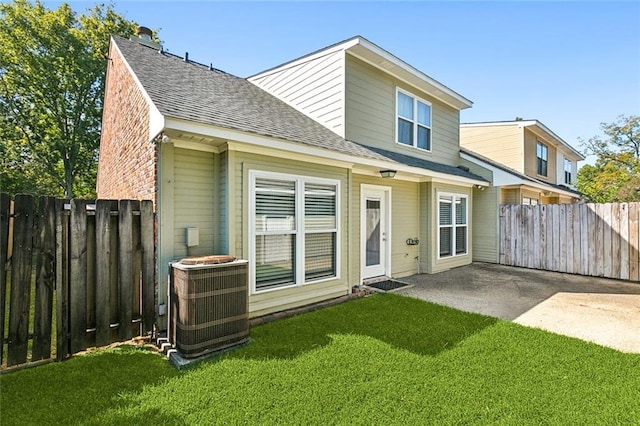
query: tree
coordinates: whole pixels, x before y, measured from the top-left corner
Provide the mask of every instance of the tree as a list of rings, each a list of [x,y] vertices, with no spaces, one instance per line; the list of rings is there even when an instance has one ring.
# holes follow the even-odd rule
[[[602,203],[609,202],[640,201],[640,116],[628,116],[620,115],[614,123],[602,123],[601,128],[604,135],[595,136],[584,143],[587,153],[597,155],[595,165],[585,165],[579,170],[577,178],[577,189],[585,195],[590,201]]]
[[[0,183],[3,191],[54,195],[94,197],[108,44],[110,33],[128,37],[135,33],[136,25],[115,12],[112,5],[97,5],[78,16],[65,2],[54,10],[47,9],[40,1],[14,0],[13,3],[0,4],[0,150],[1,158]]]

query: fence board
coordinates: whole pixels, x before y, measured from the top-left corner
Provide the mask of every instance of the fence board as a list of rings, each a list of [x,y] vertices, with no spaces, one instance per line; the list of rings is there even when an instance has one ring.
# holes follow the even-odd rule
[[[41,197],[39,201],[37,231],[34,240],[36,244],[36,290],[35,301],[34,334],[32,352],[32,361],[50,358],[51,354],[53,298],[55,286],[55,254],[56,250],[55,227],[55,197]]]
[[[87,232],[86,209],[87,204],[86,200],[78,200],[72,199],[71,203],[70,226],[71,231],[70,240],[70,303],[75,308],[70,311],[70,350],[73,353],[85,350],[87,346],[86,342],[87,294]]]
[[[95,214],[86,214],[86,265],[87,269],[86,278],[86,307],[85,330],[95,330],[96,324],[96,239]],[[92,346],[96,346],[95,341],[95,333],[88,333],[86,336],[87,341],[86,343],[88,347]],[[95,208],[95,202],[87,202],[93,204],[92,208]]]
[[[640,202],[630,203],[629,210],[629,215],[630,219],[629,224],[629,259],[630,263],[629,268],[629,279],[635,281],[640,281]]]
[[[640,232],[639,227],[640,203],[619,203],[613,204],[538,205],[534,206],[505,205],[500,208],[500,259],[503,264],[595,276],[640,281]],[[510,263],[505,263],[509,259],[516,259]]]
[[[143,319],[142,331],[145,333],[151,332],[155,321],[155,284],[155,269],[154,264],[155,260],[154,249],[154,227],[153,204],[149,199],[141,202],[140,209],[142,257],[142,292],[143,298],[142,303]]]
[[[582,248],[581,244],[582,232],[583,232],[581,224],[584,205],[575,205],[573,212],[573,257],[572,272],[577,274],[581,273],[582,267]]]
[[[619,228],[620,254],[619,258],[620,266],[619,272],[620,274],[619,278],[625,280],[629,280],[629,268],[630,264],[629,253],[629,207],[628,203],[620,203],[619,220],[620,227]]]
[[[5,310],[6,302],[7,276],[7,264],[9,240],[9,226],[11,203],[11,197],[5,193],[1,193],[0,196],[0,364],[2,364],[4,359],[5,318],[6,314]]]
[[[56,321],[57,325],[56,340],[56,358],[60,360],[64,359],[69,353],[69,337],[68,332],[69,324],[68,259],[68,224],[69,220],[64,211],[65,200],[56,200]]]
[[[121,200],[119,203],[119,285],[118,289],[119,293],[119,317],[118,321],[119,327],[119,337],[124,340],[131,339],[132,335],[131,325],[132,319],[132,301],[133,291],[132,287],[133,275],[133,258],[132,211],[132,204],[130,200]]]
[[[559,249],[558,253],[566,254],[567,252],[568,231],[567,228],[567,212],[566,205],[557,205],[559,212]],[[567,255],[559,255],[558,258],[558,270],[561,272],[567,272]]]
[[[96,205],[96,250],[101,254],[96,261],[96,316],[96,345],[101,346],[109,344],[111,340],[110,317],[111,297],[111,240],[112,236],[111,221],[111,200],[97,200]]]
[[[9,366],[25,363],[27,359],[29,331],[32,260],[32,253],[34,202],[32,196],[19,194],[15,198],[14,206],[13,239],[13,251],[11,261],[11,282],[9,324],[9,336],[7,364]]]

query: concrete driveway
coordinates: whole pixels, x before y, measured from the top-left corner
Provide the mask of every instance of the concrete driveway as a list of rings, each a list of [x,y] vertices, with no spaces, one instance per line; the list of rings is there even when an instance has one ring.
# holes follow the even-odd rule
[[[404,278],[400,280],[413,286],[401,289],[397,293],[415,297],[469,312],[474,312],[509,320],[523,325],[540,328],[557,333],[578,338],[627,352],[640,353],[640,284],[622,281],[480,263],[470,265],[431,275],[422,274]]]

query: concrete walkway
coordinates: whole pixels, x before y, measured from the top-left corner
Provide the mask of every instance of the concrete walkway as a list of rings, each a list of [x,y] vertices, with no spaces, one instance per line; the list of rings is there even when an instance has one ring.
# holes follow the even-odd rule
[[[503,266],[493,264],[476,263],[433,275],[422,274],[400,279],[413,286],[395,292],[470,312],[474,312],[509,320],[523,325],[540,328],[557,333],[578,338],[627,352],[640,353],[640,284],[622,281]]]

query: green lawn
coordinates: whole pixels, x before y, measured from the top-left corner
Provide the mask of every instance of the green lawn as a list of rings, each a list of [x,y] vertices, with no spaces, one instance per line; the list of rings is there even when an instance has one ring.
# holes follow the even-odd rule
[[[396,295],[378,295],[253,328],[251,344],[222,358],[179,373],[170,367],[162,356],[141,349],[122,347],[1,376],[1,424],[215,424],[504,424],[638,424],[640,420],[640,355],[622,353],[581,341]]]

